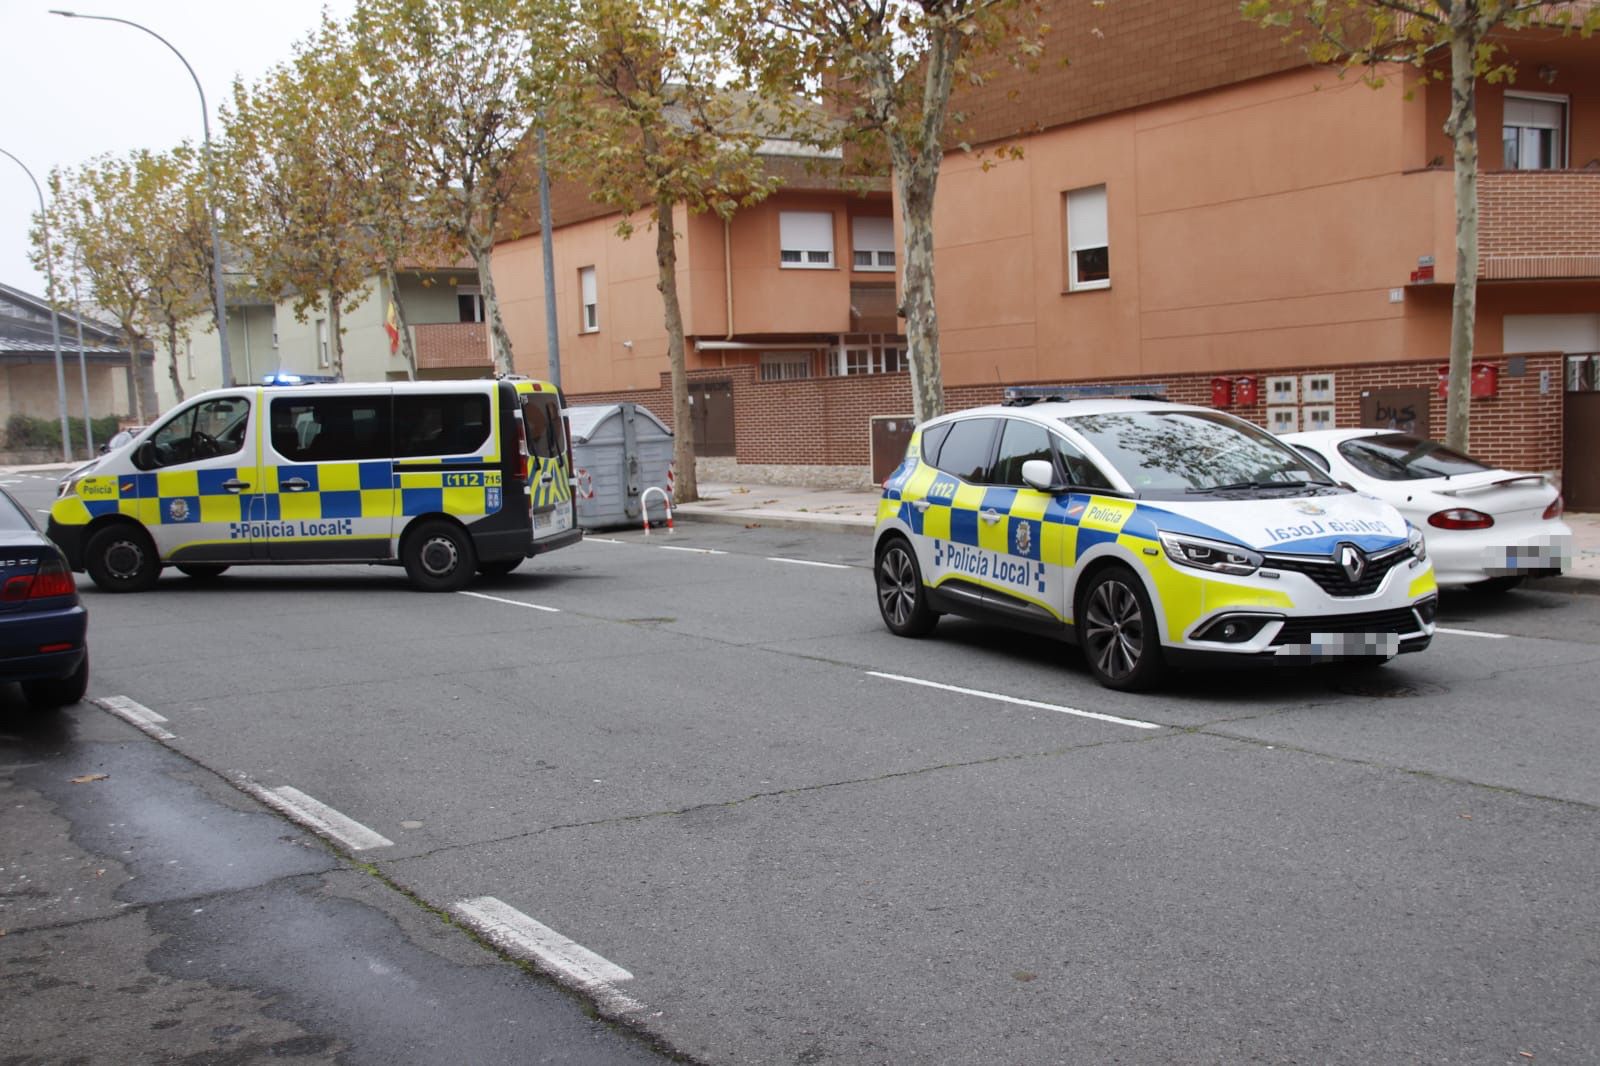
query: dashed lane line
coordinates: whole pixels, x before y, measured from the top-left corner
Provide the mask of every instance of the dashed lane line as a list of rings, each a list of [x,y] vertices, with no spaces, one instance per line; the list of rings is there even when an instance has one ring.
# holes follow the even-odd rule
[[[660,549],[675,551],[708,555],[727,555],[728,552],[721,550],[669,545],[660,545]]]
[[[865,671],[869,676],[914,685],[936,689],[1009,704],[1029,707],[1141,729],[1160,729],[1160,724],[1116,716],[995,693],[961,687],[910,677],[874,671]]]
[[[551,613],[561,613],[560,609],[532,603],[463,590],[459,590],[459,594],[479,599]]]
[[[617,989],[616,984],[634,979],[631,973],[492,896],[483,896],[458,902],[451,909],[467,926],[507,953],[529,960],[561,982],[589,994],[602,1007],[613,1013],[633,1014],[645,1010],[641,1003]]]
[[[852,569],[849,565],[809,560],[780,557],[765,557],[767,561],[786,564],[801,565],[821,568],[840,569]]]
[[[294,821],[325,837],[333,840],[352,852],[392,846],[393,841],[298,790],[287,786],[271,789],[265,788],[248,781],[240,781],[242,788],[265,804],[281,812]]]
[[[175,740],[177,735],[162,727],[168,720],[163,716],[125,696],[96,697],[90,701],[158,740]]]

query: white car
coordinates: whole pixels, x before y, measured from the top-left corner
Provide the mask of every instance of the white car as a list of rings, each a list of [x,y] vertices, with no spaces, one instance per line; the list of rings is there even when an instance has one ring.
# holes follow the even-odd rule
[[[1424,533],[1440,586],[1472,586],[1489,592],[1514,588],[1529,576],[1558,576],[1571,562],[1572,530],[1560,519],[1564,500],[1546,475],[1497,469],[1447,448],[1442,444],[1386,429],[1367,428],[1294,433],[1281,437],[1337,480],[1392,505]]]

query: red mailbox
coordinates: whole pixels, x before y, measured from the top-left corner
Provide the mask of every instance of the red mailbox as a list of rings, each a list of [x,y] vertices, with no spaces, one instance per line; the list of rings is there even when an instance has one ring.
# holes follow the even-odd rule
[[[1213,377],[1211,381],[1211,405],[1218,408],[1230,406],[1233,402],[1233,382],[1227,377]]]
[[[1437,392],[1440,397],[1446,397],[1448,394],[1449,378],[1449,365],[1439,367],[1438,372]]]
[[[1473,399],[1479,398],[1496,397],[1498,393],[1498,367],[1493,364],[1481,364],[1472,369],[1470,392]]]
[[[1257,378],[1250,376],[1241,376],[1234,380],[1234,394],[1237,403],[1242,406],[1249,406],[1258,403],[1258,383]]]

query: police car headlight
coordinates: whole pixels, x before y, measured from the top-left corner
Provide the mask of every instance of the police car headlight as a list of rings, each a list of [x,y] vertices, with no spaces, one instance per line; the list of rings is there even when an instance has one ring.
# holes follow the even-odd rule
[[[1408,538],[1408,547],[1412,555],[1419,561],[1426,561],[1428,552],[1424,535],[1420,529],[1407,523],[1409,527]]]
[[[1248,575],[1258,570],[1263,562],[1263,556],[1241,546],[1194,537],[1162,532],[1159,537],[1168,558],[1175,563],[1185,566],[1236,575]]]
[[[76,490],[81,478],[73,478],[69,477],[61,481],[58,487],[58,498],[62,498],[76,494]]]

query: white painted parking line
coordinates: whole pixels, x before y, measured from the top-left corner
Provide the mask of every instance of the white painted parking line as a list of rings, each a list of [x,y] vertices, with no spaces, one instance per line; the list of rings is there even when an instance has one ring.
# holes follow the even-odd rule
[[[177,736],[161,726],[169,720],[132,699],[122,696],[94,698],[90,701],[158,740],[174,740]]]
[[[496,946],[513,955],[530,960],[559,980],[589,993],[603,1006],[615,1012],[633,1013],[643,1011],[642,1004],[616,989],[615,984],[634,979],[630,972],[547,927],[495,897],[484,896],[458,902],[451,910],[468,926]]]
[[[1509,634],[1502,634],[1458,629],[1436,626],[1437,633],[1475,637],[1487,639],[1508,639]]]
[[[870,676],[915,685],[937,689],[1004,703],[1030,707],[1142,729],[1160,729],[1159,724],[1082,710],[1074,708],[956,686],[920,679],[874,671],[866,671]]]
[[[711,549],[666,545],[659,546],[664,550],[669,550],[710,555],[726,555],[726,551]]]
[[[617,539],[596,537],[592,536],[585,536],[583,540],[584,543],[592,542],[596,543],[615,544],[623,544],[628,542]]]
[[[390,846],[393,842],[374,831],[296,789],[286,786],[270,790],[244,780],[241,785],[249,793],[294,821],[354,851]]]
[[[849,565],[808,560],[779,557],[766,557],[767,561],[789,564],[809,566],[822,568],[843,569],[853,569]]]
[[[462,590],[458,594],[499,603],[552,613],[560,613],[560,609],[526,602]]]

